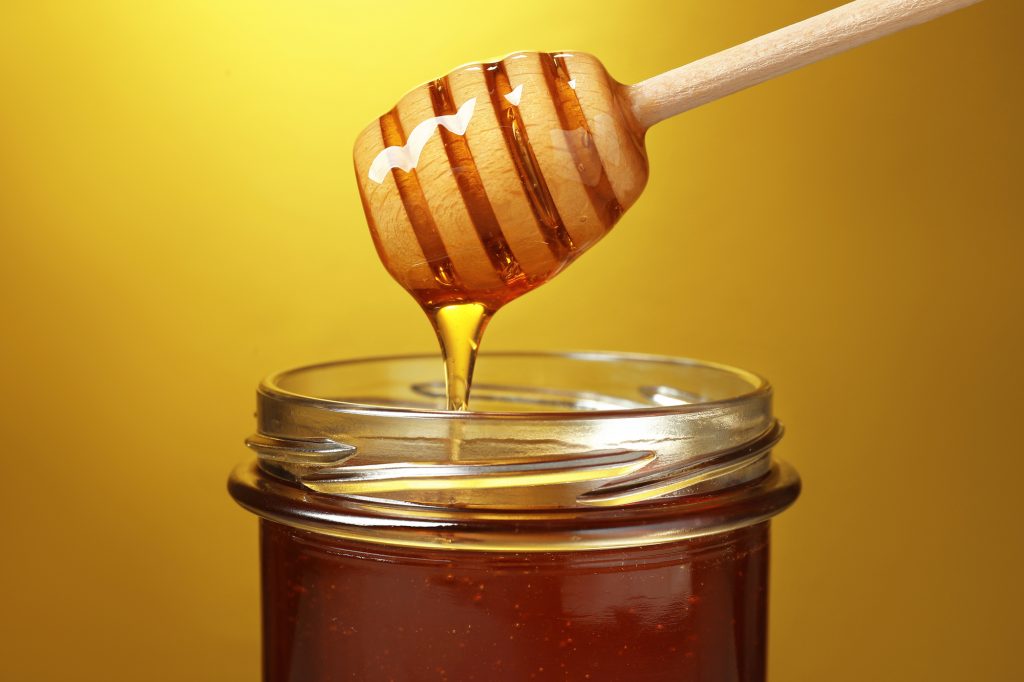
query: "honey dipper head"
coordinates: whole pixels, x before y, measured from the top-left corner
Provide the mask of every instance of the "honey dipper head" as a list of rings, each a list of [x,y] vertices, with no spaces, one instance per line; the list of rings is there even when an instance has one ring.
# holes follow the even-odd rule
[[[597,59],[582,53],[530,53],[515,53],[498,62],[467,65],[411,91],[398,104],[359,134],[354,151],[355,168],[364,208],[377,251],[392,276],[428,310],[469,301],[482,303],[492,310],[546,281],[599,240],[638,197],[647,179],[647,163],[641,133],[621,99],[622,86],[611,78]]]

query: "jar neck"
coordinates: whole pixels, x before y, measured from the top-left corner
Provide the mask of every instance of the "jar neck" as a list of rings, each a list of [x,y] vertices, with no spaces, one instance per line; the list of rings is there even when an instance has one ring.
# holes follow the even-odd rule
[[[783,433],[771,413],[771,389],[765,381],[747,372],[709,363],[651,356],[603,354],[508,354],[482,355],[475,401],[495,410],[465,413],[434,410],[431,401],[443,398],[433,374],[437,360],[431,356],[384,358],[329,364],[295,370],[267,379],[258,392],[258,432],[246,442],[257,454],[262,472],[324,495],[427,506],[499,510],[533,510],[624,506],[665,498],[703,495],[759,480],[771,470],[770,450]]]
[[[774,462],[764,477],[711,494],[666,498],[621,507],[508,510],[472,509],[434,506],[315,493],[267,473],[253,463],[238,466],[229,479],[229,491],[240,505],[267,520],[304,530],[356,542],[422,549],[503,552],[591,551],[668,544],[735,530],[766,521],[789,506],[799,494],[800,482],[795,470],[783,462]]]

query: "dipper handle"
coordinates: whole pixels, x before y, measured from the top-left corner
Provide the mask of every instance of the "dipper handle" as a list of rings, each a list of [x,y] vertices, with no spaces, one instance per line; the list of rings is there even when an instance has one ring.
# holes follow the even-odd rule
[[[976,3],[981,0],[857,0],[628,87],[627,96],[637,121],[644,130],[663,120],[809,64],[911,26],[919,24]]]

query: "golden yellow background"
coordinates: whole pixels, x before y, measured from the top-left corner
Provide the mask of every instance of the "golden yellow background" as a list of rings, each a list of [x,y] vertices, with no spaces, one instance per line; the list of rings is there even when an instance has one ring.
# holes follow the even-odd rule
[[[251,429],[254,385],[272,370],[333,358],[435,348],[425,318],[376,261],[352,177],[349,147],[360,129],[412,86],[462,63],[522,49],[593,51],[621,81],[633,82],[834,6],[837,0],[529,1],[480,3],[294,1],[50,2],[7,0],[0,9],[0,361],[3,446],[0,677],[7,680],[255,680],[258,675],[258,595],[255,520],[229,500],[223,484]],[[561,277],[500,313],[484,342],[487,348],[601,348],[697,356],[750,368],[773,379],[788,435],[776,453],[797,465],[805,480],[804,496],[775,526],[770,653],[774,681],[1006,680],[1022,678],[1022,367],[1022,108],[1024,2],[990,1],[662,123],[647,136],[652,176],[645,194],[606,241]]]

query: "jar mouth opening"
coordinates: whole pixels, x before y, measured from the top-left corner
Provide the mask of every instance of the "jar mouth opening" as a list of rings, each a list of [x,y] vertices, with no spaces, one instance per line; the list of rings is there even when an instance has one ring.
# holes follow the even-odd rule
[[[716,362],[651,354],[597,351],[493,351],[480,353],[470,402],[507,405],[511,399],[519,401],[523,409],[485,409],[456,412],[425,404],[385,404],[383,400],[366,397],[357,398],[322,395],[323,391],[311,390],[312,376],[333,372],[373,371],[384,365],[436,363],[438,377],[443,376],[441,359],[437,354],[404,354],[375,356],[313,364],[276,373],[264,379],[257,390],[263,396],[312,406],[335,413],[371,416],[467,420],[471,421],[535,419],[541,416],[546,420],[667,416],[732,407],[771,396],[772,388],[766,379],[752,372]],[[494,386],[487,383],[487,369],[490,362],[577,363],[591,367],[598,363],[618,363],[642,371],[649,369],[659,375],[659,380],[637,387],[639,396],[628,399],[591,392],[576,394],[547,389],[534,389],[533,399],[511,398],[507,395],[494,400],[493,391],[510,391],[508,386]],[[721,395],[709,396],[678,388],[664,382],[664,374],[672,371],[712,373],[715,385],[728,383],[732,389]],[[443,400],[443,381],[415,383],[411,388],[425,398]]]

